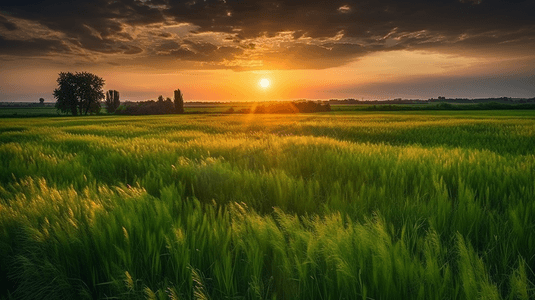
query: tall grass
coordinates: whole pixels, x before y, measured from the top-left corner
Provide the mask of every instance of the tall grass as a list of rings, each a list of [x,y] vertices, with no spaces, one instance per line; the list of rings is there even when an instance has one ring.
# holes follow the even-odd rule
[[[0,297],[26,299],[49,298],[195,299],[529,299],[535,297],[535,154],[534,117],[430,115],[397,114],[351,115],[112,117],[4,120],[0,124],[0,278],[5,284]]]

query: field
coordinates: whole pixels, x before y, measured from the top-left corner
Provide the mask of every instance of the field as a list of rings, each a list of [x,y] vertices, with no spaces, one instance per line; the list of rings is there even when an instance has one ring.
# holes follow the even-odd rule
[[[215,114],[147,116],[104,116],[0,119],[0,265],[1,299],[432,299],[531,299],[535,298],[535,111],[512,111],[359,112],[283,115],[237,115]]]
[[[0,107],[0,118],[8,118],[31,117],[42,117],[46,116],[51,117],[60,115],[57,110],[53,107],[7,107],[9,108],[4,107]]]
[[[11,107],[2,107],[0,104],[0,118],[21,118],[32,117],[46,117],[69,116],[68,114],[60,113],[54,106],[41,107],[37,106],[33,107],[29,106]],[[224,113],[232,107],[234,110],[247,109],[252,106],[243,103],[239,103],[235,105],[231,105],[228,103],[212,103],[204,104],[200,103],[190,104],[186,103],[185,112],[193,114],[200,113]],[[105,108],[102,108],[101,113],[105,114]]]

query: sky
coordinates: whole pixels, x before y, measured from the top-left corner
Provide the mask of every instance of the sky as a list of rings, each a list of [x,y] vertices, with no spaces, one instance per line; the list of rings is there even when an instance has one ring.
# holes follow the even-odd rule
[[[54,101],[52,94],[57,85],[56,80],[60,72],[91,72],[105,79],[105,90],[114,89],[121,93],[121,100],[140,100],[155,99],[160,95],[171,98],[174,89],[181,89],[186,101],[247,101],[301,99],[390,99],[394,98],[425,99],[441,96],[454,98],[511,97],[535,97],[535,0],[518,1],[492,0],[424,0],[318,1],[294,0],[290,1],[234,0],[118,0],[50,1],[3,0],[0,4],[0,101],[37,101],[41,96],[48,102]],[[264,88],[259,84],[262,79],[269,79],[270,85]]]

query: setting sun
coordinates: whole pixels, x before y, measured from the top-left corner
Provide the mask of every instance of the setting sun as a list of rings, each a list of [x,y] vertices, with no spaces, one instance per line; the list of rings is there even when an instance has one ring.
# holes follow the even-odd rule
[[[259,82],[259,85],[263,88],[265,89],[266,88],[270,86],[270,82],[269,80],[264,78],[265,79],[261,79]]]

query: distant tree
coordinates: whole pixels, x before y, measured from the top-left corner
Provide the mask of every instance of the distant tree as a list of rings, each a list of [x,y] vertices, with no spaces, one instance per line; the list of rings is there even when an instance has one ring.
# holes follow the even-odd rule
[[[93,113],[98,113],[100,110],[100,105],[99,101],[104,98],[104,94],[103,90],[104,80],[96,75],[86,72],[77,73],[61,72],[57,80],[58,84],[58,88],[54,90],[54,96],[57,100],[56,105],[57,109],[63,112],[71,112],[73,115]]]
[[[119,94],[119,92],[115,90],[110,90],[106,92],[106,101],[105,101],[108,114],[109,113],[114,113],[120,105]]]
[[[253,112],[258,114],[269,113],[303,113],[324,112],[331,111],[330,103],[325,103],[318,101],[310,101],[302,100],[300,101],[268,103],[270,104],[256,106]]]
[[[39,102],[41,105],[45,105],[44,104],[45,99],[43,98],[39,98]]]
[[[174,91],[174,104],[176,113],[181,114],[185,113],[184,112],[184,104],[183,95],[179,88],[178,89]]]
[[[170,114],[175,112],[175,109],[173,103],[170,98],[166,98],[166,100],[162,102],[159,102],[160,104],[161,109],[167,114]]]
[[[133,115],[147,115],[164,114],[168,114],[175,113],[175,109],[173,103],[170,99],[163,101],[156,101],[152,100],[146,101],[142,101],[134,103],[126,103],[123,109],[116,111],[116,114]]]
[[[162,95],[161,94],[158,98],[158,102],[161,103],[165,100],[164,99]]]

